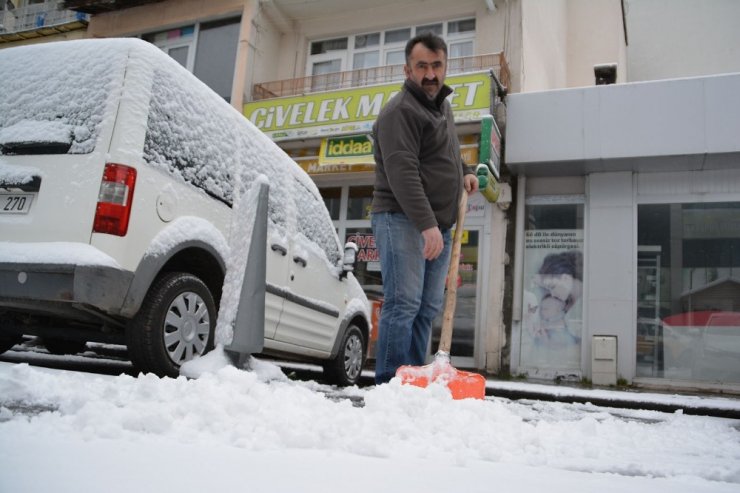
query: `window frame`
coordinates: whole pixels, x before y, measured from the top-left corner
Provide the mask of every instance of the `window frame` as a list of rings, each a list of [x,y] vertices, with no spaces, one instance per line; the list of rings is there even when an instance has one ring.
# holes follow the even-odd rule
[[[462,17],[453,19],[430,22],[426,22],[419,25],[407,25],[390,27],[373,31],[365,31],[347,35],[347,50],[335,50],[315,55],[311,55],[311,47],[315,43],[341,38],[341,36],[330,36],[314,39],[310,39],[307,45],[307,55],[305,73],[307,77],[313,76],[313,67],[315,63],[319,63],[327,60],[326,56],[330,54],[330,59],[340,58],[342,59],[340,72],[344,72],[362,69],[354,69],[354,54],[363,52],[378,51],[378,65],[374,67],[362,67],[366,69],[387,66],[386,60],[389,53],[404,51],[407,40],[394,42],[386,43],[386,36],[388,32],[410,29],[410,39],[417,34],[418,29],[442,23],[442,36],[448,44],[448,50],[452,43],[472,42],[472,53],[475,54],[476,45],[477,21],[476,17]],[[462,33],[449,34],[449,23],[471,20],[475,22],[476,29]],[[355,48],[356,37],[372,35],[377,33],[381,34],[379,43],[370,47]]]

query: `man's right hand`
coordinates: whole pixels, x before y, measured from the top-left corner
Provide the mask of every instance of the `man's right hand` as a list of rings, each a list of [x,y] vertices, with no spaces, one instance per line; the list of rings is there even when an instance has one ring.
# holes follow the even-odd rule
[[[432,260],[437,258],[442,253],[444,246],[444,241],[440,230],[437,226],[422,231],[422,235],[424,239],[424,246],[423,255],[426,260]]]

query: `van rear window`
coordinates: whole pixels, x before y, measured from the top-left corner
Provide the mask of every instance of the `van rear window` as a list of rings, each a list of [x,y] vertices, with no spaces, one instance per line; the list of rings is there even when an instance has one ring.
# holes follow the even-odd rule
[[[80,40],[49,43],[0,50],[0,79],[2,86],[0,93],[0,151],[4,154],[85,154],[94,151],[101,126],[109,111],[112,96],[120,86],[126,64],[127,50],[122,50],[114,40],[108,43],[91,43]]]

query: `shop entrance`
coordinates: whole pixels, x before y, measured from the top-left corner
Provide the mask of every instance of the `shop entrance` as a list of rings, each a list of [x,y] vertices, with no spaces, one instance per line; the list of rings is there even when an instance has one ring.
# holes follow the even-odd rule
[[[480,245],[481,231],[476,228],[466,229],[463,233],[457,283],[457,299],[455,313],[453,321],[453,330],[451,352],[453,366],[473,368],[477,339],[476,334],[478,307],[478,294],[480,263]],[[432,356],[437,352],[442,323],[442,314],[434,322],[430,352]]]
[[[378,316],[382,303],[382,281],[378,256],[370,223],[370,205],[372,201],[372,185],[353,184],[319,188],[341,239],[355,242],[359,247],[358,260],[354,274],[360,282],[373,305],[373,326],[369,348],[369,357],[373,359]],[[458,273],[458,287],[456,308],[453,326],[452,352],[454,365],[463,368],[475,368],[474,358],[478,341],[477,331],[479,310],[478,298],[483,245],[481,245],[483,225],[476,225],[476,219],[480,224],[483,211],[471,212],[469,207],[468,217],[473,224],[464,231],[461,248],[461,255]],[[442,319],[440,315],[434,323],[430,348],[430,356],[437,352]]]

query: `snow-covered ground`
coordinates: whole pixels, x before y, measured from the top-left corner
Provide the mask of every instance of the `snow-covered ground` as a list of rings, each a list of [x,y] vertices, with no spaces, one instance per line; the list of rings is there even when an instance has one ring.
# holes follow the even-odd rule
[[[503,488],[520,492],[731,492],[740,491],[740,422],[735,420],[654,412],[606,409],[590,405],[535,401],[523,403],[495,397],[484,400],[452,401],[444,387],[434,385],[424,390],[394,382],[380,387],[337,389],[314,382],[290,381],[277,365],[254,359],[251,372],[230,367],[219,350],[186,369],[194,378],[162,379],[152,376],[109,376],[38,368],[24,364],[0,363],[0,492],[159,491],[195,492],[212,491],[318,492],[336,491],[373,492],[499,491]]]

